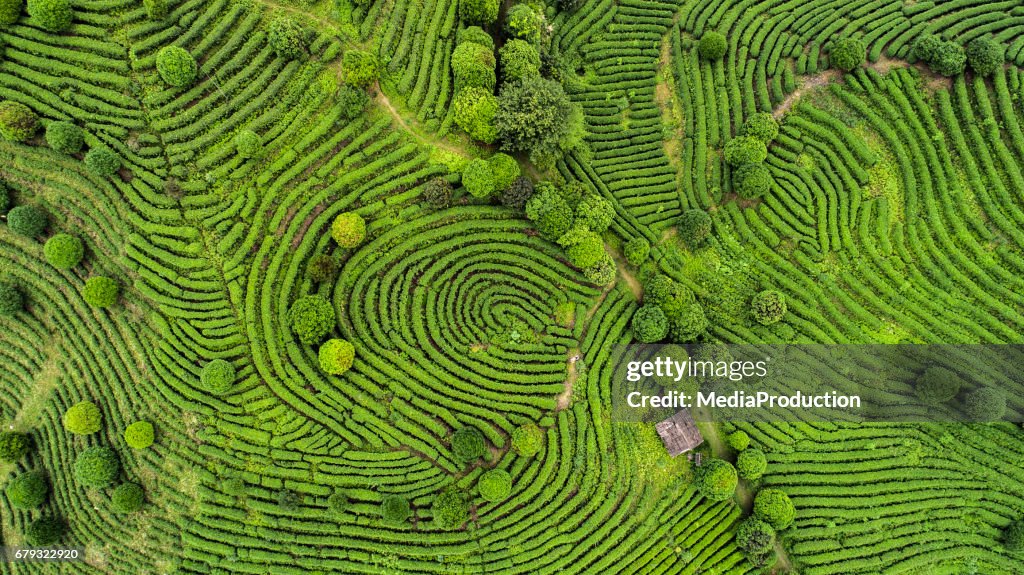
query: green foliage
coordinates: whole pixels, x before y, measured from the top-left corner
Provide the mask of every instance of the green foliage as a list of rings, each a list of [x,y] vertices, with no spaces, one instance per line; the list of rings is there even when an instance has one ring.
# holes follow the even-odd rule
[[[736,466],[739,476],[744,479],[752,481],[756,480],[762,477],[767,467],[767,462],[765,454],[762,450],[755,448],[749,448],[742,451],[738,456]]]
[[[110,278],[102,276],[94,276],[87,279],[84,286],[82,295],[86,303],[98,308],[107,308],[114,305],[117,301],[120,288],[116,281]]]
[[[28,0],[27,9],[33,23],[43,29],[55,33],[63,32],[70,28],[74,15],[71,5],[70,0]]]
[[[86,449],[79,454],[74,463],[74,473],[76,480],[84,486],[99,489],[108,487],[115,483],[120,473],[120,462],[118,456],[112,449],[102,446],[94,446]]]
[[[115,512],[124,514],[131,513],[140,510],[145,500],[144,492],[141,486],[135,483],[128,482],[121,484],[115,488],[111,494],[111,507]]]
[[[258,156],[262,150],[262,146],[260,138],[254,131],[247,129],[243,129],[238,132],[234,139],[234,143],[236,151],[242,158],[250,159]]]
[[[198,68],[195,60],[191,54],[183,48],[176,46],[165,46],[158,51],[156,59],[156,65],[158,73],[165,83],[173,87],[181,88],[191,86],[195,81],[198,74]]]
[[[495,180],[489,163],[485,159],[476,158],[466,163],[462,173],[462,183],[470,194],[474,197],[479,198],[485,198],[492,194],[495,190]]]
[[[288,314],[288,321],[293,331],[301,342],[307,345],[315,345],[322,341],[327,334],[335,327],[336,317],[334,309],[330,302],[324,297],[320,295],[308,295],[300,298],[293,303]]]
[[[16,142],[25,142],[31,139],[38,130],[39,122],[37,115],[30,108],[19,102],[6,100],[0,103],[0,135],[6,140]]]
[[[595,285],[602,286],[608,285],[615,281],[617,269],[610,255],[604,253],[600,260],[593,265],[583,270],[584,277],[591,283]]]
[[[97,176],[105,178],[113,176],[120,169],[122,164],[121,159],[115,152],[104,146],[99,146],[89,150],[86,154],[84,160],[85,166],[89,171]]]
[[[353,363],[355,354],[354,346],[346,340],[342,339],[330,339],[320,347],[318,354],[319,365],[325,373],[336,375],[341,375],[350,369]]]
[[[503,192],[500,198],[502,205],[518,211],[525,211],[527,203],[532,196],[534,191],[533,182],[526,176],[521,175],[515,179],[511,185]]]
[[[973,40],[967,45],[966,52],[968,64],[975,73],[979,75],[986,76],[992,75],[996,72],[1003,66],[1005,58],[1004,54],[1005,50],[1003,46],[991,38],[992,37],[979,37]]]
[[[376,81],[379,73],[377,59],[374,54],[360,50],[352,49],[345,52],[342,62],[342,67],[344,71],[346,84],[359,87],[364,87],[369,85]]]
[[[143,4],[146,10],[148,18],[152,20],[162,20],[168,15],[168,9],[166,0],[143,0]]]
[[[346,513],[350,505],[349,497],[342,491],[336,490],[327,498],[327,509],[334,517],[341,517]]]
[[[24,0],[0,0],[0,27],[5,27],[10,25],[16,23],[19,18],[24,7]]]
[[[711,501],[723,501],[729,498],[734,494],[738,481],[736,470],[729,462],[719,459],[711,459],[696,469],[694,475],[695,487],[700,494]]]
[[[4,431],[0,433],[0,461],[12,463],[17,461],[26,455],[30,450],[32,445],[30,436],[29,435],[13,431]]]
[[[684,212],[680,218],[679,235],[682,240],[690,250],[695,250],[703,246],[711,235],[712,229],[712,221],[710,216],[706,211],[697,209],[691,209]]]
[[[689,290],[666,275],[662,274],[657,274],[648,279],[644,286],[643,301],[644,305],[653,305],[661,307],[668,306],[674,302],[690,303],[694,301],[693,295]]]
[[[147,421],[136,421],[126,427],[123,435],[126,443],[130,447],[134,449],[145,449],[152,445],[154,441],[154,428],[153,424]]]
[[[84,247],[80,239],[69,234],[63,233],[58,233],[47,240],[44,246],[44,255],[49,264],[58,269],[70,269],[76,266],[82,259],[84,255]]]
[[[917,39],[914,43],[912,49],[912,55],[917,59],[928,63],[935,60],[942,46],[943,42],[941,38],[935,35],[930,34],[926,34]]]
[[[963,72],[966,66],[967,58],[965,50],[958,43],[951,41],[944,41],[933,35],[924,35],[915,42],[912,52],[915,58],[924,62],[936,73],[946,76],[954,76]]]
[[[658,305],[648,304],[641,307],[634,313],[631,324],[634,337],[638,342],[645,343],[653,343],[661,341],[667,337],[669,326],[667,317]]]
[[[745,431],[739,430],[728,435],[726,441],[728,444],[734,451],[741,452],[749,447],[750,441],[750,437]]]
[[[962,380],[957,374],[945,368],[938,366],[929,366],[917,379],[915,385],[915,393],[921,401],[929,405],[937,406],[946,403],[958,395],[962,385]]]
[[[755,566],[767,565],[774,556],[774,544],[775,530],[771,525],[755,517],[749,517],[740,524],[736,532],[736,545]]]
[[[453,52],[451,60],[451,67],[455,80],[455,88],[458,93],[467,88],[483,88],[488,94],[492,93],[496,84],[496,75],[495,70],[496,62],[492,48],[472,42],[465,42],[458,45]]]
[[[290,489],[282,489],[277,492],[277,504],[282,509],[291,512],[296,510],[303,504],[303,499],[301,495]]]
[[[6,282],[0,282],[0,315],[4,316],[8,316],[16,314],[24,309],[24,297],[20,290],[15,286]]]
[[[496,190],[501,191],[507,190],[520,175],[521,171],[519,164],[513,157],[507,154],[499,152],[490,157],[488,161],[494,181],[494,186]]]
[[[63,536],[65,529],[65,524],[61,519],[50,516],[43,516],[36,519],[29,524],[26,530],[25,535],[26,542],[33,547],[45,547],[53,545],[58,542]]]
[[[754,504],[754,515],[769,524],[776,530],[782,530],[791,525],[795,517],[795,508],[787,495],[779,489],[770,488],[761,490],[755,497]]]
[[[336,100],[336,105],[342,118],[346,120],[352,120],[356,118],[365,111],[370,102],[370,98],[366,89],[353,87],[348,85],[343,85],[338,88]]]
[[[700,39],[698,45],[698,52],[703,60],[713,61],[722,59],[727,51],[728,45],[726,38],[723,34],[715,31],[707,31]]]
[[[573,212],[554,186],[543,182],[536,186],[533,194],[526,204],[526,217],[535,224],[538,230],[543,237],[550,240],[555,240],[561,237],[572,228],[574,220]]]
[[[535,44],[540,41],[542,22],[542,18],[531,5],[525,3],[521,3],[513,6],[508,12],[506,18],[506,29],[511,36],[531,44]]]
[[[464,492],[454,489],[449,489],[438,495],[433,502],[432,509],[433,522],[439,528],[445,530],[451,530],[459,528],[469,520],[469,499]]]
[[[484,436],[478,429],[471,427],[465,427],[457,430],[452,434],[451,445],[453,454],[457,461],[467,463],[484,456],[487,450]]]
[[[533,457],[543,448],[545,436],[543,431],[536,425],[531,423],[527,423],[519,426],[513,432],[511,437],[512,449],[521,456],[526,457]]]
[[[748,117],[744,122],[740,130],[739,135],[752,137],[767,143],[772,141],[778,136],[779,130],[779,126],[773,115],[767,112],[758,112]]]
[[[338,245],[343,248],[353,248],[359,245],[365,239],[366,231],[366,224],[364,219],[358,213],[352,212],[346,212],[338,215],[334,220],[331,227],[331,233],[333,238]]]
[[[641,266],[647,259],[650,253],[650,244],[646,238],[638,236],[629,240],[624,247],[624,256],[628,263],[637,267]]]
[[[403,497],[396,495],[391,495],[383,499],[381,506],[381,514],[384,521],[390,524],[402,524],[406,522],[411,515],[411,510],[409,502]]]
[[[482,45],[493,51],[494,47],[494,41],[491,35],[478,26],[469,26],[458,31],[457,36],[457,45],[467,42],[470,42]]]
[[[478,490],[480,495],[484,500],[492,502],[498,502],[507,499],[511,493],[512,483],[512,477],[507,471],[499,469],[493,469],[481,475],[478,481]]]
[[[458,3],[459,15],[466,24],[487,25],[496,21],[499,13],[499,0],[462,0]]]
[[[227,392],[235,382],[237,374],[233,365],[229,362],[223,359],[214,359],[206,364],[201,373],[200,381],[204,389],[212,393],[218,394],[223,394]]]
[[[964,414],[970,421],[983,422],[997,421],[1004,416],[1007,404],[1007,398],[1003,391],[994,387],[981,387],[967,393],[964,398],[963,405]]]
[[[733,175],[734,184],[736,192],[741,196],[748,199],[753,199],[761,197],[769,190],[773,180],[770,171],[764,164],[758,163],[750,163],[741,165],[734,170]]]
[[[739,136],[729,141],[725,146],[724,151],[724,158],[728,164],[735,167],[744,164],[757,164],[763,162],[767,156],[767,148],[764,141],[752,136]]]
[[[5,493],[11,507],[18,509],[30,509],[38,507],[45,502],[49,490],[49,486],[45,477],[41,472],[33,470],[21,473],[9,481],[5,489]]]
[[[590,230],[599,234],[607,230],[614,219],[615,213],[614,208],[610,202],[604,198],[596,194],[585,194],[575,209],[575,218],[574,223],[578,226],[583,226]]]
[[[453,100],[453,116],[455,123],[475,140],[490,144],[495,142],[497,138],[497,131],[494,122],[498,107],[497,97],[492,94],[489,89],[475,86],[470,86],[462,89],[456,94]]]
[[[509,41],[499,50],[499,54],[504,81],[514,81],[540,74],[541,60],[539,53],[532,43],[520,39],[514,39]]]
[[[604,244],[600,235],[592,231],[577,226],[558,239],[558,243],[566,250],[566,254],[573,265],[581,269],[588,268],[597,264],[605,255]]]
[[[1005,548],[1010,551],[1016,553],[1024,552],[1024,519],[1019,519],[1012,522],[1003,530],[1002,541]]]
[[[310,280],[316,283],[331,282],[336,278],[338,267],[338,261],[333,257],[326,254],[318,254],[313,256],[307,265],[306,274]]]
[[[267,36],[268,43],[272,50],[280,57],[291,60],[304,58],[307,54],[307,39],[308,33],[298,21],[288,16],[278,16],[269,24]]]
[[[573,104],[559,83],[537,76],[530,76],[517,81],[503,83],[498,98],[499,107],[494,121],[503,150],[529,153],[530,160],[542,167],[552,165],[565,152],[581,145],[583,136],[582,127],[583,119],[579,107]]]
[[[783,294],[775,290],[764,290],[755,295],[751,304],[752,315],[756,321],[763,325],[771,325],[780,321],[787,311],[786,297]]]
[[[829,55],[830,62],[833,67],[846,72],[850,72],[863,65],[866,60],[866,48],[864,44],[860,39],[851,37],[844,37],[838,39],[834,42]]]
[[[66,430],[72,433],[80,435],[87,435],[98,432],[101,427],[101,421],[102,417],[99,409],[94,403],[87,401],[83,401],[74,405],[66,411],[63,417],[63,425]]]
[[[0,179],[0,213],[6,212],[9,208],[11,203],[10,191],[4,182]]]
[[[453,190],[451,184],[445,179],[440,177],[436,177],[427,182],[424,189],[423,196],[424,200],[430,205],[435,208],[442,209],[452,206],[452,194]]]
[[[63,154],[74,154],[80,152],[84,145],[84,135],[82,129],[76,125],[70,122],[50,122],[46,127],[45,138],[48,145],[54,150]]]

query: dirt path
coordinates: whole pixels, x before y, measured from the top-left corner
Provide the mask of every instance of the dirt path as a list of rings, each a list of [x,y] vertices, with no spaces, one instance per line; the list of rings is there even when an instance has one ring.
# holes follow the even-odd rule
[[[572,397],[575,384],[578,378],[578,373],[576,365],[581,358],[580,350],[576,347],[567,351],[567,376],[564,383],[564,390],[557,398],[556,411],[560,411],[566,409],[570,404]]]
[[[450,144],[438,138],[426,135],[426,131],[422,126],[416,125],[412,125],[412,121],[407,121],[405,117],[398,111],[378,83],[374,100],[379,105],[384,108],[399,126],[406,132],[412,136],[422,144],[440,148],[460,156],[469,157],[469,154],[459,147]]]
[[[836,79],[840,76],[840,71],[833,69],[829,69],[813,75],[806,77],[799,87],[785,98],[773,111],[773,116],[778,119],[786,113],[796,102],[804,94],[815,89],[823,86]]]

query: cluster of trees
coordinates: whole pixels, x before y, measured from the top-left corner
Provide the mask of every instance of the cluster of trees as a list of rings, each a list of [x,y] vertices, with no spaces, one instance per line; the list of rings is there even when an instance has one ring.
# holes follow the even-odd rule
[[[658,274],[651,277],[644,285],[642,306],[635,312],[631,322],[634,338],[643,343],[656,343],[668,338],[675,343],[688,343],[697,340],[710,327],[703,308],[692,291],[664,274]]]
[[[99,143],[91,144],[83,157],[81,153],[86,144],[86,135],[80,127],[70,121],[46,121],[44,141],[55,151],[65,155],[80,157],[89,172],[101,178],[110,178],[122,168],[122,162],[120,156],[108,147]],[[0,101],[0,136],[9,142],[28,143],[32,141],[44,123],[32,109],[22,103],[10,100]]]
[[[957,403],[967,420],[977,422],[987,422],[998,421],[1005,415],[1007,407],[1007,397],[1003,391],[995,387],[983,386],[961,393],[963,380],[957,373],[941,366],[930,366],[924,370],[915,382],[915,394],[924,404],[938,407],[946,404],[959,396],[961,400]]]
[[[1005,50],[1003,46],[987,36],[976,38],[965,48],[953,40],[944,40],[938,36],[929,34],[918,38],[913,46],[912,53],[914,58],[927,64],[932,71],[945,76],[955,76],[964,72],[968,64],[975,73],[983,76],[992,74],[1004,64]]]
[[[462,171],[462,183],[471,196],[480,199],[485,199],[497,193],[502,193],[503,201],[521,175],[521,169],[517,161],[510,155],[499,152],[487,159],[477,158],[466,162]],[[532,182],[529,186],[532,190]]]
[[[724,150],[725,161],[733,168],[733,178],[734,190],[742,197],[749,199],[759,198],[769,190],[773,180],[770,170],[763,164],[768,152],[766,147],[778,136],[779,126],[773,116],[766,112],[759,112],[748,117],[740,129],[738,137],[734,138],[727,143]]]

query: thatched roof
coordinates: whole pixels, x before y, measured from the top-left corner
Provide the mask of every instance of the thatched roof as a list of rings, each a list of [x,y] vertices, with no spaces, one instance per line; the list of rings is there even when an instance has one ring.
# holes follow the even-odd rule
[[[674,457],[691,450],[703,443],[703,438],[688,410],[684,409],[656,425],[656,429],[670,455]]]

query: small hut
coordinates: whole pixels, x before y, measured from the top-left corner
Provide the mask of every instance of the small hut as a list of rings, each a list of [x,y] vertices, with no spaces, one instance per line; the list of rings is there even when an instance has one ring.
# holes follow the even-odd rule
[[[683,409],[672,416],[656,424],[656,430],[663,442],[669,454],[674,457],[691,450],[703,443],[703,438],[688,409]]]

